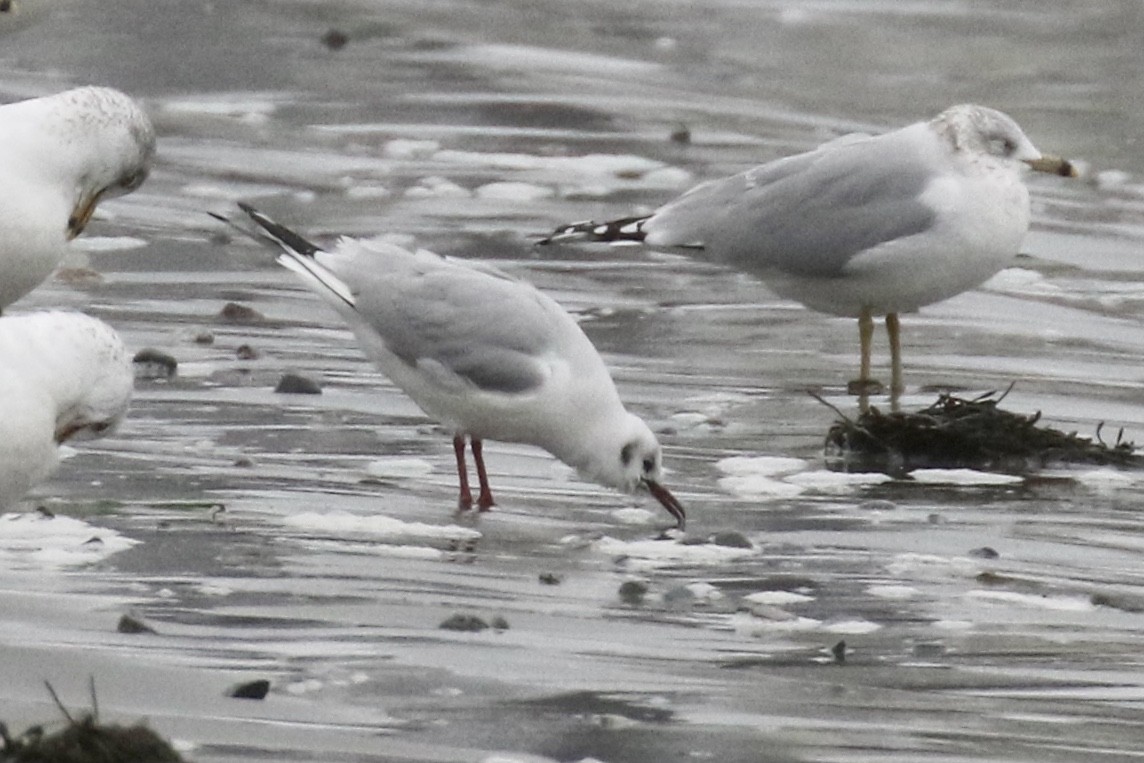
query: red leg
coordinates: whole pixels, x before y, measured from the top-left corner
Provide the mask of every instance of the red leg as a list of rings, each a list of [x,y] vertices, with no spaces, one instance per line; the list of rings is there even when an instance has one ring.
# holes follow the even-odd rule
[[[472,508],[472,501],[465,460],[465,440],[463,435],[456,435],[453,439],[453,443],[457,466],[459,482],[459,490],[458,511],[466,511]]]
[[[479,480],[479,486],[478,509],[481,511],[489,511],[495,504],[489,484],[482,453],[483,443],[479,438],[473,437],[471,440],[471,446]]]

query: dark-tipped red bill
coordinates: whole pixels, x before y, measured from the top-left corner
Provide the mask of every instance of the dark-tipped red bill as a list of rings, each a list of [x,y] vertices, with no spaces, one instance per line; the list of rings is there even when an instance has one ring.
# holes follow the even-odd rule
[[[654,481],[645,479],[643,483],[649,491],[659,502],[677,521],[676,527],[680,530],[685,530],[686,515],[682,505],[670,492],[667,488]]]

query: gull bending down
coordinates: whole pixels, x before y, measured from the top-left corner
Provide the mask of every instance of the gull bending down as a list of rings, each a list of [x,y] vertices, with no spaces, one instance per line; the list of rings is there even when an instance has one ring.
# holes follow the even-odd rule
[[[444,257],[425,250],[411,252],[391,244],[342,237],[334,248],[326,251],[246,205],[240,205],[260,230],[282,249],[277,262],[298,275],[307,286],[335,308],[352,329],[366,355],[423,410],[452,431],[460,487],[459,509],[473,507],[465,462],[465,443],[469,439],[479,481],[478,510],[487,510],[494,505],[482,454],[483,439],[532,444],[543,448],[590,479],[625,492],[647,489],[683,528],[686,514],[678,500],[662,484],[662,448],[646,423],[624,408],[603,360],[575,320],[553,300],[529,284],[488,266]]]
[[[0,316],[0,511],[16,503],[26,492],[49,477],[58,464],[60,444],[103,436],[115,428],[127,411],[133,387],[133,371],[129,353],[115,331],[104,322],[80,313],[56,311]]]

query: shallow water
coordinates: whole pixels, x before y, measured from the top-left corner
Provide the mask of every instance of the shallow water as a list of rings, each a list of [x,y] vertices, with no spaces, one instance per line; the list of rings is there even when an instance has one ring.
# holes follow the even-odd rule
[[[855,326],[779,300],[751,279],[683,259],[630,249],[535,251],[529,238],[559,223],[653,207],[696,182],[811,146],[849,129],[886,130],[970,99],[1009,111],[1042,149],[1086,162],[1084,181],[1032,178],[1035,224],[1018,263],[987,286],[903,319],[909,407],[928,404],[937,385],[974,393],[1014,386],[1005,404],[1067,430],[1142,438],[1144,168],[1137,144],[1142,47],[1138,4],[935,2],[631,2],[182,2],[69,0],[1,39],[0,94],[11,100],[88,82],[119,86],[143,99],[160,130],[159,164],[139,193],[104,205],[76,259],[104,276],[81,288],[57,280],[31,294],[19,307],[75,306],[112,322],[132,347],[159,347],[180,360],[176,380],[139,382],[133,413],[116,436],[79,448],[34,500],[94,525],[104,550],[46,524],[32,529],[60,541],[55,552],[3,546],[0,594],[0,715],[14,730],[58,716],[41,683],[49,679],[72,709],[87,706],[87,676],[94,676],[106,721],[146,720],[199,761],[482,761],[499,751],[569,761],[1019,761],[1132,760],[1144,756],[1144,664],[1137,645],[1144,618],[1139,474],[1076,468],[1010,484],[847,483],[823,470],[821,443],[834,414],[805,391],[853,411],[843,389],[857,362]],[[449,440],[365,361],[337,317],[256,249],[230,241],[205,211],[229,212],[241,198],[318,237],[401,233],[436,251],[489,260],[534,282],[583,318],[630,406],[662,434],[671,485],[689,509],[691,546],[653,539],[668,518],[652,506],[579,481],[542,452],[490,443],[487,456],[501,506],[480,518],[457,518]],[[282,396],[270,391],[286,369],[321,379],[320,397]],[[456,612],[506,620],[508,627],[467,634],[437,627]],[[274,684],[262,703],[224,698],[228,685],[260,677]],[[258,309],[266,321],[233,325],[216,317],[230,300]],[[115,622],[131,610],[158,634],[119,635]],[[336,52],[320,41],[334,27],[350,37]],[[709,542],[719,532],[750,540],[749,549]],[[641,601],[619,595],[631,580],[647,586]],[[244,343],[262,353],[252,362],[235,358]],[[691,130],[688,145],[668,139],[681,125]],[[845,665],[829,649],[844,639]]]

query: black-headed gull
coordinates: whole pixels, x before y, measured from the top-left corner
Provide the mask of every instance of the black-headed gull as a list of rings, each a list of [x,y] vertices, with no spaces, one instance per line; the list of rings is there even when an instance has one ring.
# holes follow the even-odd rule
[[[58,449],[62,443],[102,436],[113,430],[126,413],[133,388],[133,371],[130,356],[116,332],[102,321],[77,312],[45,311],[0,317],[0,509],[9,507],[53,472],[59,461]]]
[[[890,340],[893,392],[903,390],[898,316],[978,286],[1013,260],[1030,224],[1029,196],[1020,174],[1026,168],[1067,176],[1076,174],[1070,162],[1039,152],[1012,118],[996,110],[976,105],[957,105],[928,121],[876,136],[852,135],[833,140],[812,151],[780,159],[723,179],[703,183],[649,215],[604,223],[584,222],[561,227],[540,242],[639,240],[651,246],[674,248],[757,275],[780,295],[825,313],[858,318],[861,348],[860,378],[850,386],[861,393],[870,389],[870,351],[874,316],[884,315]]]
[[[392,244],[343,238],[327,252],[248,206],[239,205],[282,250],[277,262],[299,275],[306,285],[332,305],[350,326],[364,351],[391,381],[452,432],[460,486],[459,509],[473,507],[465,462],[466,436],[470,442],[479,482],[477,509],[488,510],[494,503],[480,448],[484,439],[532,444],[541,447],[594,481],[627,492],[646,488],[684,528],[685,509],[663,484],[661,446],[646,423],[625,409],[602,358],[574,319],[558,304],[531,285],[489,266],[453,259],[422,250],[411,252]]]
[[[85,229],[99,201],[134,191],[146,178],[155,146],[155,133],[147,116],[131,98],[117,90],[101,87],[83,87],[44,97],[0,105],[0,182],[5,190],[0,202],[0,311],[7,307],[47,278],[67,253],[67,243]]]

